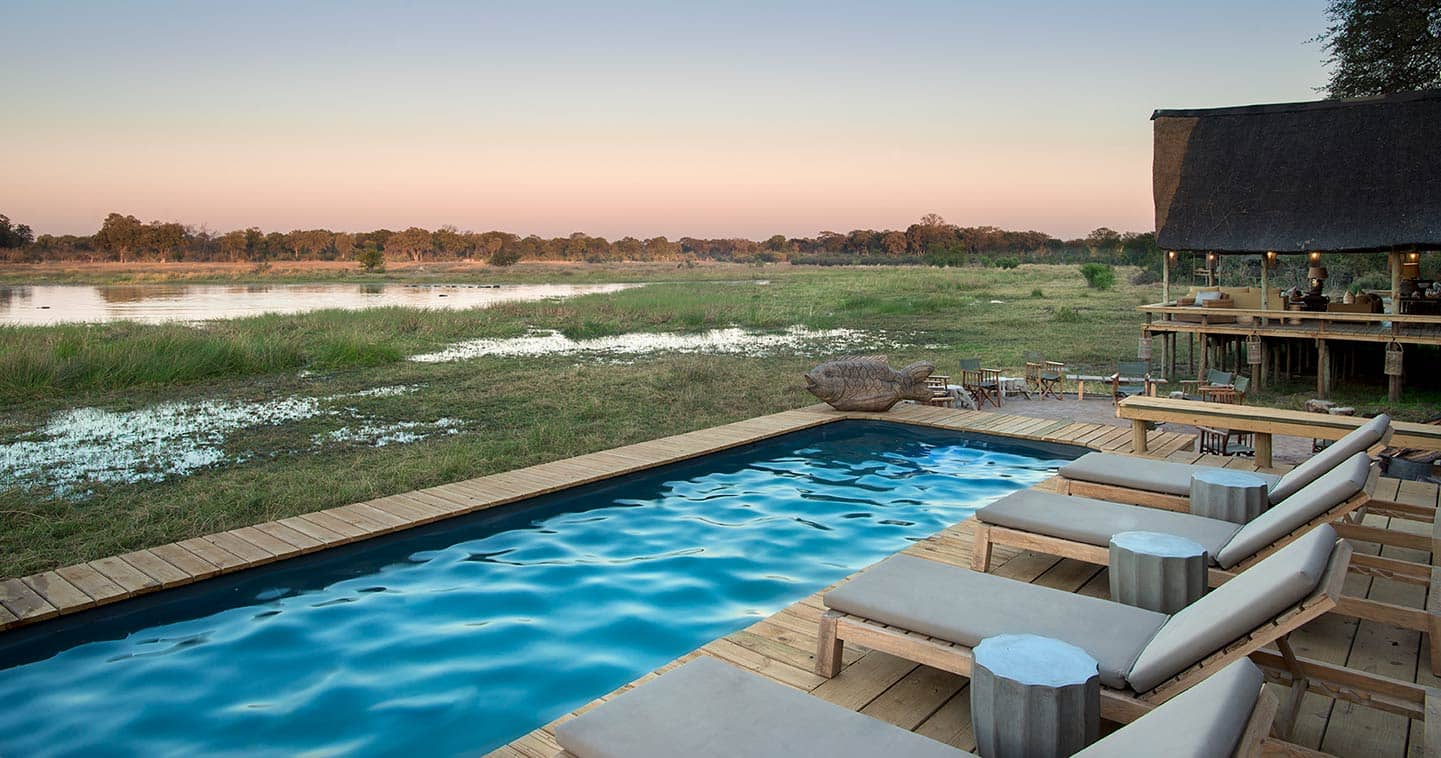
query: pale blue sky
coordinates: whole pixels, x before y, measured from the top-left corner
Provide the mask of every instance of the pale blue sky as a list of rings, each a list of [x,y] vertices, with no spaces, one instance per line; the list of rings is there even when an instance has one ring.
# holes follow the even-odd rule
[[[0,186],[0,211],[43,232],[89,233],[107,211],[227,228],[456,226],[544,234],[763,236],[870,227],[902,227],[931,210],[956,223],[1031,228],[1070,237],[1100,226],[1150,229],[1150,114],[1153,109],[1315,99],[1325,77],[1319,45],[1305,43],[1324,26],[1324,2],[1126,3],[687,3],[27,2],[5,1],[0,54],[8,105],[0,134],[10,175]]]

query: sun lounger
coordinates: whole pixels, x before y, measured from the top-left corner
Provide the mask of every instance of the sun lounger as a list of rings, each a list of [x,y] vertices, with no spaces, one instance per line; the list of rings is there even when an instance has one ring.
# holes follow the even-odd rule
[[[1032,490],[1018,491],[976,511],[978,525],[972,568],[986,572],[993,543],[1049,552],[1047,546],[1065,549],[1064,557],[1078,557],[1070,545],[1085,545],[1096,549],[1081,554],[1101,557],[1100,564],[1105,565],[1105,552],[1112,536],[1125,531],[1154,531],[1189,538],[1205,547],[1212,565],[1226,570],[1242,569],[1257,562],[1318,524],[1339,521],[1366,504],[1379,472],[1365,453],[1360,451],[1302,487],[1247,524],[1134,505]]]
[[[1246,525],[1184,513],[1031,490],[1015,492],[978,511],[971,568],[987,572],[994,545],[1004,545],[1107,566],[1111,536],[1126,531],[1158,532],[1187,538],[1205,547],[1210,565],[1209,584],[1215,587],[1317,525],[1330,522],[1341,536],[1365,538],[1369,533],[1351,520],[1368,503],[1379,473],[1364,453],[1358,453]],[[1432,651],[1432,671],[1441,675],[1441,612],[1432,607],[1416,608],[1346,595],[1334,612],[1425,633]],[[1441,586],[1441,570],[1425,565],[1377,555],[1355,554],[1349,568],[1355,573],[1381,576],[1422,587]]]
[[[700,657],[556,727],[556,737],[566,758],[647,758],[654,756],[704,758],[822,755],[834,758],[964,758],[974,755],[822,700],[707,657]],[[1276,699],[1261,690],[1262,672],[1248,661],[1237,661],[1144,717],[1075,754],[1087,758],[1164,754],[1171,758],[1259,755],[1275,713]]]
[[[1064,481],[1064,493],[1187,512],[1192,474],[1207,467],[1118,454],[1092,452],[1064,465],[1059,472]],[[1270,500],[1273,504],[1286,498],[1349,458],[1389,439],[1392,431],[1389,416],[1382,414],[1372,419],[1281,477],[1261,472],[1254,474],[1267,482]]]
[[[1282,722],[1289,729],[1307,689],[1422,720],[1428,709],[1441,707],[1441,697],[1427,687],[1296,657],[1286,640],[1290,633],[1336,607],[1352,549],[1323,523],[1172,616],[900,554],[881,562],[827,595],[819,630],[817,674],[828,678],[838,674],[845,641],[969,677],[974,646],[987,637],[1005,633],[1027,633],[1053,637],[1082,648],[1100,663],[1102,717],[1125,723],[1134,720],[1227,664],[1248,656],[1258,660],[1272,680],[1293,684]],[[1262,649],[1275,644],[1280,656]]]

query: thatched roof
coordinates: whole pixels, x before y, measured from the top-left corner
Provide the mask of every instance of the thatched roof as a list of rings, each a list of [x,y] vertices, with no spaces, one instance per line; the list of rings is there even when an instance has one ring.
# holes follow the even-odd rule
[[[1441,89],[1374,98],[1195,110],[1155,111],[1153,185],[1158,246],[1163,249],[1242,253],[1328,251],[1356,252],[1401,249],[1441,249]]]

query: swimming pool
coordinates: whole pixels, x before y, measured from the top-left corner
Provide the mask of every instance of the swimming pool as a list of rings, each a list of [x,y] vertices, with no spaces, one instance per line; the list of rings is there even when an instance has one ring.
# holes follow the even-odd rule
[[[492,749],[711,640],[747,625],[957,520],[1003,494],[1039,481],[1081,450],[878,422],[846,421],[802,432],[109,606],[0,635],[0,755],[311,754],[474,754]]]

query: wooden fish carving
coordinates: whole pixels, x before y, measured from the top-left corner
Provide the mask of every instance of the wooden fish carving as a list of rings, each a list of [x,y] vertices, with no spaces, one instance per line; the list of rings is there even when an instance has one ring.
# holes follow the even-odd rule
[[[843,358],[823,363],[805,374],[808,391],[837,410],[854,411],[886,411],[903,399],[925,401],[932,396],[925,379],[935,370],[933,364],[925,362],[913,363],[897,371],[881,360],[858,358]]]

